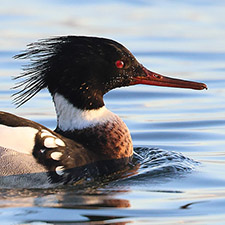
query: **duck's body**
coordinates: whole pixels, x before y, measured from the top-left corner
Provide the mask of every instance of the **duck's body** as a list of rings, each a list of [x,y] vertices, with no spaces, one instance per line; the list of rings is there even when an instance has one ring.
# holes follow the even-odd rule
[[[88,112],[84,110],[79,117],[80,121],[77,121],[78,126],[74,129],[63,131],[58,127],[55,132],[50,130],[42,125],[32,121],[4,112],[0,112],[0,133],[1,139],[0,156],[0,176],[13,176],[21,183],[28,179],[36,180],[38,176],[39,185],[44,184],[56,183],[60,184],[71,183],[85,177],[92,177],[112,173],[123,168],[128,164],[133,153],[132,140],[128,129],[123,121],[119,117],[108,110],[103,106],[101,109]],[[39,176],[36,175],[34,179],[29,174],[35,174],[39,173]],[[76,112],[75,117],[80,113]],[[72,122],[67,125],[72,126]],[[19,174],[24,176],[15,176]]]
[[[18,55],[19,58],[31,58],[33,63],[21,77],[26,79],[18,87],[23,87],[16,99],[17,104],[21,105],[46,86],[51,94],[55,105],[57,117],[57,127],[54,132],[35,122],[4,112],[0,112],[0,176],[24,177],[45,183],[71,183],[87,176],[108,174],[121,169],[127,165],[133,154],[132,140],[128,129],[124,122],[116,115],[104,107],[103,95],[113,88],[138,84],[145,84],[199,89],[203,89],[207,86],[200,83],[168,78],[152,72],[144,68],[127,49],[118,43],[108,39],[85,37],[68,36],[45,40],[31,45],[25,53]]]

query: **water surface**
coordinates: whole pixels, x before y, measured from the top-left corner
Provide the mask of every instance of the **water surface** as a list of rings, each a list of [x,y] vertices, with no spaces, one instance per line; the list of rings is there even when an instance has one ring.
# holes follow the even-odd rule
[[[0,189],[0,214],[1,224],[103,224],[210,224],[224,224],[225,218],[225,66],[225,3],[219,0],[177,1],[136,0],[128,1],[75,1],[29,1],[23,0],[18,2],[2,0],[0,10],[1,31],[0,44],[0,96],[1,110],[13,113],[36,121],[54,129],[56,124],[54,108],[48,93],[44,91],[20,108],[16,109],[11,100],[13,82],[11,77],[19,74],[22,62],[12,59],[13,55],[24,49],[25,45],[38,39],[52,36],[69,34],[102,36],[114,39],[122,43],[130,49],[141,63],[151,70],[167,75],[206,83],[210,89],[204,91],[186,90],[145,86],[141,85],[113,90],[105,96],[105,102],[108,108],[123,118],[131,132],[135,149],[141,157],[135,156],[135,163],[140,162],[139,166],[134,165],[120,177],[109,177],[96,181],[85,182],[75,186],[52,189]]]

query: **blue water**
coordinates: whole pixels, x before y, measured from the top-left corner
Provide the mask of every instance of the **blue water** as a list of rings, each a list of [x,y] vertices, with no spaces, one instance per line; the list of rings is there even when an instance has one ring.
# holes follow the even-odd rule
[[[16,109],[10,97],[14,92],[11,88],[14,84],[11,78],[21,72],[21,62],[11,58],[24,49],[27,44],[41,38],[67,34],[101,36],[114,39],[122,43],[131,50],[140,62],[153,71],[170,76],[207,83],[209,89],[202,91],[154,87],[140,85],[111,91],[105,97],[105,103],[109,109],[123,118],[130,130],[135,148],[140,157],[136,156],[133,165],[125,172],[116,177],[108,177],[102,180],[80,183],[75,186],[52,189],[6,189],[2,187],[0,194],[0,224],[130,224],[224,224],[225,218],[225,56],[225,2],[218,0],[211,1],[207,0],[187,1],[174,0],[90,1],[64,1],[54,0],[25,1],[2,0],[0,10],[0,26],[1,30],[0,41],[0,98],[1,110],[13,113],[36,121],[54,129],[56,123],[53,105],[47,91],[43,91],[23,106]]]

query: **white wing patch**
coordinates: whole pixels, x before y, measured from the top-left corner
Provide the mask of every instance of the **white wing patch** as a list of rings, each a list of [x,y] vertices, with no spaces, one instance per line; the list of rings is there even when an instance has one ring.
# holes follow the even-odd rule
[[[59,146],[60,146],[64,147],[65,145],[65,144],[62,140],[58,138],[54,135],[48,131],[44,129],[40,131],[42,132],[41,134],[41,138],[44,138],[45,136],[44,145],[47,148],[55,148]]]
[[[58,147],[55,142],[55,138],[53,137],[49,137],[45,138],[44,142],[44,146],[47,148],[54,148]]]
[[[4,125],[0,125],[0,146],[4,147],[5,148],[11,149],[21,153],[30,154],[28,155],[32,154],[32,151],[35,144],[35,137],[38,132],[38,130],[34,128],[30,127],[12,127]]]
[[[43,129],[41,131],[41,138],[46,137],[44,136],[48,136],[57,137],[55,136],[47,130]]]
[[[54,160],[58,160],[56,161],[60,160],[60,159],[63,154],[64,153],[58,152],[53,152],[54,153],[51,153],[50,157]]]
[[[65,144],[61,139],[57,138],[55,140],[55,145],[56,143],[59,147],[60,146],[64,147],[65,145]]]
[[[62,166],[57,166],[55,170],[56,173],[60,176],[64,174],[64,167]]]

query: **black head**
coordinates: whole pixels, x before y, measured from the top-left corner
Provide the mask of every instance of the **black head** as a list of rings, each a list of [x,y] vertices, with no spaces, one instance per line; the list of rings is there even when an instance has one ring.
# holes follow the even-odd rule
[[[119,87],[130,85],[132,77],[136,74],[143,73],[142,67],[131,53],[122,45],[112,40],[102,38],[73,36],[62,37],[43,40],[29,45],[26,52],[16,56],[16,58],[30,58],[32,61],[31,65],[25,69],[25,73],[16,78],[27,78],[16,87],[23,87],[14,100],[20,105],[27,101],[43,88],[47,87],[52,95],[58,93],[62,95],[73,104],[80,109],[95,109],[104,105],[103,99],[103,95],[110,90]]]
[[[96,109],[104,105],[103,99],[103,95],[112,89],[119,87],[137,84],[146,84],[164,86],[182,87],[186,88],[201,89],[206,88],[204,84],[168,78],[152,72],[143,67],[125,47],[115,41],[103,38],[76,36],[66,36],[42,40],[38,42],[29,45],[25,52],[14,57],[17,58],[27,58],[31,59],[31,64],[25,68],[25,73],[15,79],[21,78],[25,79],[16,86],[22,88],[16,95],[15,102],[20,106],[32,97],[43,88],[47,87],[52,95],[58,93],[65,97],[68,101],[78,108],[83,109]]]

